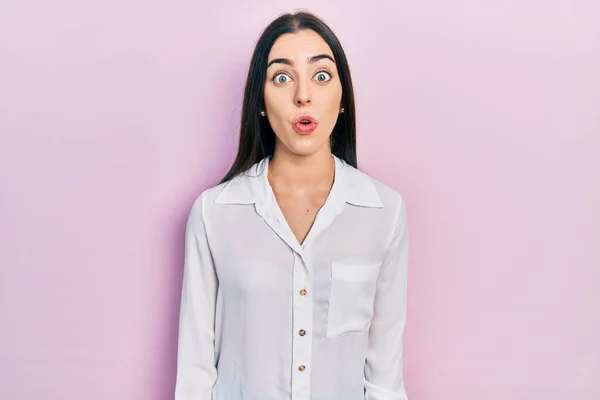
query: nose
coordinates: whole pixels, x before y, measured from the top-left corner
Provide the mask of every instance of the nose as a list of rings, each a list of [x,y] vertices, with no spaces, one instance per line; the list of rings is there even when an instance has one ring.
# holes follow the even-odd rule
[[[310,105],[311,101],[310,84],[305,80],[301,80],[298,85],[297,88],[294,99],[295,104],[299,107],[304,106]]]

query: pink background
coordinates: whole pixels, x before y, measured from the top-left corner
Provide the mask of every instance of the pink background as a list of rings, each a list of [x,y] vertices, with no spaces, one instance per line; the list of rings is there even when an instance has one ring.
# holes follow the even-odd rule
[[[411,228],[409,319],[406,334],[406,377],[410,400],[600,400],[600,2],[579,0],[366,2],[332,1],[218,1],[212,3],[126,0],[113,3],[101,0],[44,2],[3,0],[0,15],[0,400],[160,400],[172,398],[185,219],[194,198],[224,174],[234,154],[244,79],[252,47],[261,29],[281,12],[305,6],[322,16],[341,37],[351,64],[358,102],[360,163],[365,170],[403,193],[408,205]]]

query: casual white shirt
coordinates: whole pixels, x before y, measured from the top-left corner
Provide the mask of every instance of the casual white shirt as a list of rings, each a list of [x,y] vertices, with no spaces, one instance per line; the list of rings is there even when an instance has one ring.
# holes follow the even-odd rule
[[[402,340],[406,317],[408,238],[406,207],[399,193],[335,157],[335,176],[332,188],[304,242],[300,244],[286,222],[267,179],[269,158],[264,159],[231,181],[206,190],[194,201],[186,229],[184,276],[181,302],[175,400],[406,400],[402,363]]]

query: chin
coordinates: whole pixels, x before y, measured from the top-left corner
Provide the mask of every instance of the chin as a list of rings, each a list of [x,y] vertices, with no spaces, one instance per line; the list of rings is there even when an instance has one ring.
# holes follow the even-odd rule
[[[330,145],[327,139],[323,140],[322,138],[313,137],[307,136],[309,137],[304,137],[296,138],[289,143],[285,143],[285,147],[292,153],[299,156],[309,156],[322,151],[323,147]]]

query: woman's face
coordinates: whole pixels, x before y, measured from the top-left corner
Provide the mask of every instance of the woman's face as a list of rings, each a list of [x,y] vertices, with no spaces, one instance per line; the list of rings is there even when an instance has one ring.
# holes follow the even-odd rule
[[[297,33],[281,35],[274,44],[268,57],[267,77],[264,90],[266,116],[276,136],[276,147],[279,151],[284,150],[299,155],[309,155],[325,149],[330,150],[329,139],[340,112],[342,93],[342,88],[332,51],[322,37],[312,30],[304,30]]]

